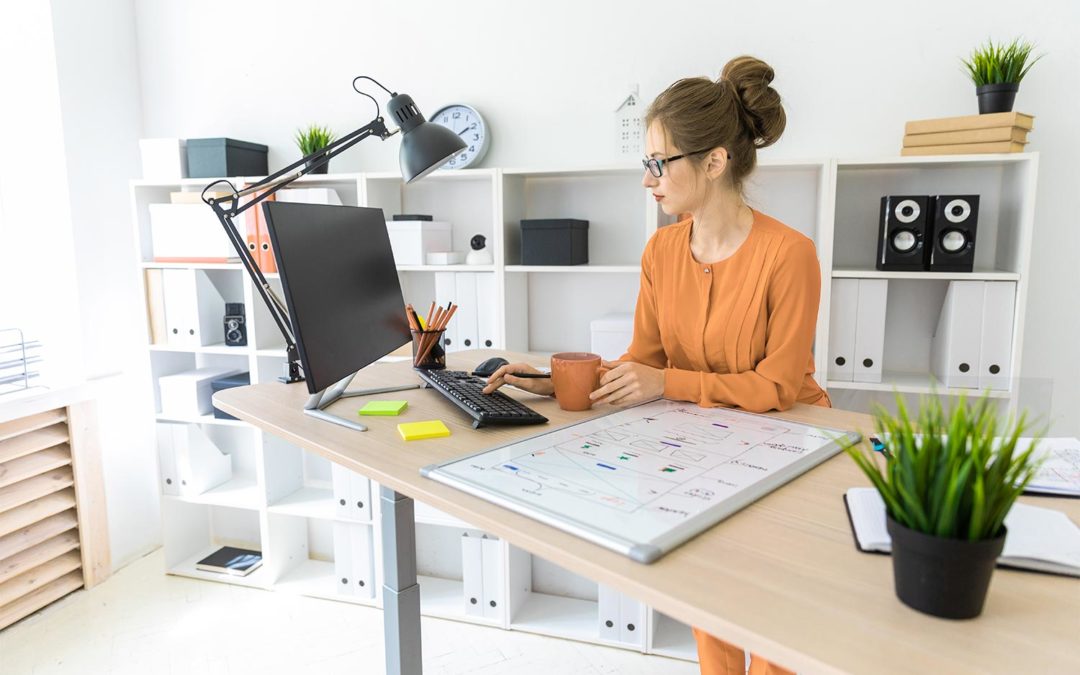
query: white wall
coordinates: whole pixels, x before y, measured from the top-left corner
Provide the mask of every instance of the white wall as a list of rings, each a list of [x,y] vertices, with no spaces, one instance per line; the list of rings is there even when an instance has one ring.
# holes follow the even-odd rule
[[[127,180],[140,175],[138,143],[142,131],[133,0],[99,0],[91,4],[74,0],[52,0],[56,63],[67,168],[79,301],[77,318],[82,327],[86,377],[92,382],[98,403],[112,558],[117,569],[160,542],[159,498],[156,480],[153,420],[154,409],[145,344],[145,326],[138,291],[138,279]]]
[[[820,11],[821,3],[788,1],[767,3],[550,0],[542,3],[417,1],[403,10],[389,4],[336,0],[298,5],[285,1],[164,3],[142,0],[137,7],[145,134],[185,137],[227,136],[269,144],[271,170],[299,157],[290,136],[298,126],[319,121],[343,133],[367,123],[374,111],[370,101],[349,89],[354,75],[371,74],[393,90],[411,93],[425,114],[452,100],[471,102],[487,116],[495,138],[485,166],[587,166],[617,162],[611,142],[611,112],[634,82],[647,102],[675,78],[697,75],[715,77],[728,58],[747,52],[773,64],[790,121],[784,138],[762,155],[773,157],[860,157],[898,154],[906,120],[978,112],[973,89],[958,60],[989,35],[999,39],[1024,35],[1048,53],[1023,83],[1015,108],[1037,116],[1029,149],[1042,152],[1033,263],[1023,360],[1024,376],[1052,387],[1056,433],[1080,434],[1080,418],[1066,414],[1080,409],[1080,354],[1073,345],[1080,330],[1080,268],[1074,261],[1080,238],[1073,216],[1077,190],[1073,161],[1080,153],[1080,102],[1075,69],[1080,60],[1075,31],[1080,24],[1080,2],[1028,2],[1022,10],[1008,1],[875,3],[853,0],[831,3],[832,12]],[[334,161],[331,171],[396,168],[397,138],[383,144],[369,140]]]

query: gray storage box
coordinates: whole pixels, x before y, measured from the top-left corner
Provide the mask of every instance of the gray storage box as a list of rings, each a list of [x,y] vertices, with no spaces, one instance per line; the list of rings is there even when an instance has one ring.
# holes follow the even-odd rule
[[[535,219],[521,221],[521,257],[523,265],[579,265],[588,263],[588,221],[575,219]]]
[[[211,381],[211,387],[212,393],[235,387],[250,385],[250,376],[249,372],[244,372]],[[220,419],[237,420],[237,418],[215,407],[213,407],[213,414],[215,418]]]
[[[250,176],[264,176],[268,174],[268,165],[267,160],[268,146],[226,138],[206,138],[204,139],[186,139],[186,145],[188,176],[192,178],[208,178]]]

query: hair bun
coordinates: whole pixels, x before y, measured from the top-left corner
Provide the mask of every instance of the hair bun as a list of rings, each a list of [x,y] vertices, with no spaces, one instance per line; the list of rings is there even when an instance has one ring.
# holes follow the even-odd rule
[[[721,82],[726,81],[731,85],[741,107],[746,114],[744,118],[748,135],[752,137],[756,146],[762,148],[774,144],[781,136],[786,126],[786,116],[779,94],[770,85],[774,77],[774,70],[765,62],[751,56],[744,55],[731,59],[724,67],[721,74]]]

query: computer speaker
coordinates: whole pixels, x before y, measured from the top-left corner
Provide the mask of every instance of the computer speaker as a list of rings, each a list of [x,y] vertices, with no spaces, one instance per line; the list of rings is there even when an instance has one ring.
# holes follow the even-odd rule
[[[876,266],[877,270],[904,271],[921,271],[926,269],[930,261],[929,249],[932,226],[931,200],[929,196],[900,196],[890,195],[881,198]]]
[[[963,272],[973,272],[979,204],[979,195],[940,195],[933,197],[933,241],[931,245],[929,270],[934,271]]]

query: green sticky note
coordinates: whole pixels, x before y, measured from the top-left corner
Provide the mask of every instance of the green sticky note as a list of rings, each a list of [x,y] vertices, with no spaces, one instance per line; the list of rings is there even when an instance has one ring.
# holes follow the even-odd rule
[[[406,409],[408,404],[407,401],[370,401],[364,407],[359,410],[359,415],[392,416],[398,415]]]

